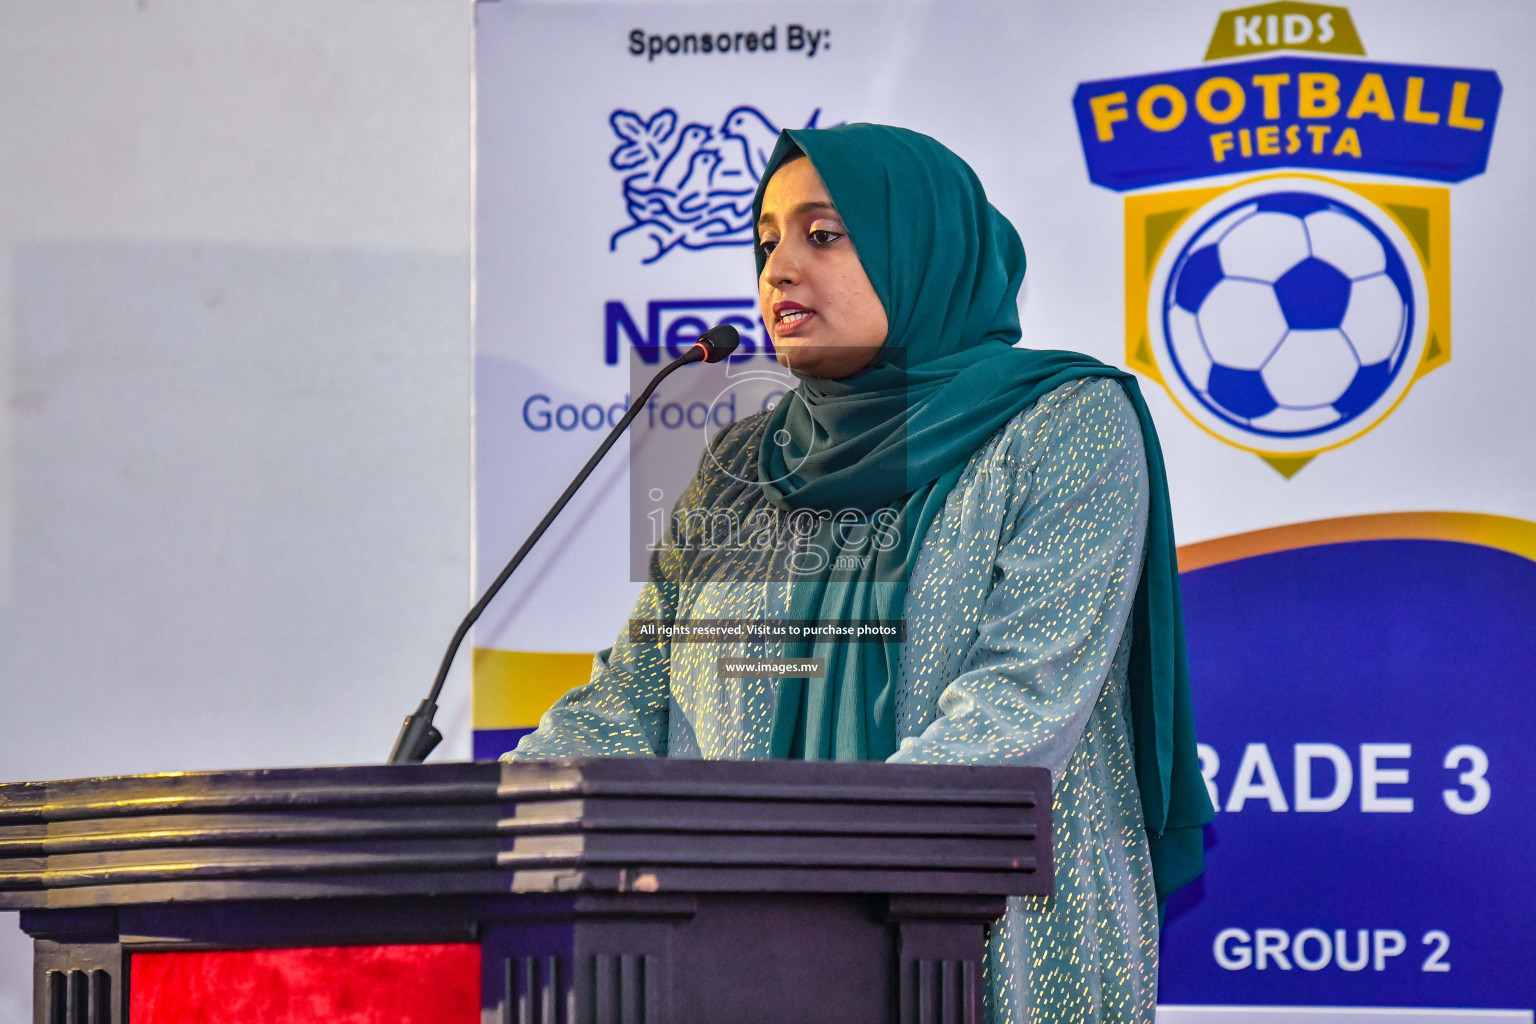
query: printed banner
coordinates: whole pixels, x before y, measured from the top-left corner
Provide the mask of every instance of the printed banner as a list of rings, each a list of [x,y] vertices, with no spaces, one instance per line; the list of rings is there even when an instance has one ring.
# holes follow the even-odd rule
[[[1219,814],[1206,833],[1207,874],[1167,906],[1160,991],[1164,1020],[1330,1021],[1392,1019],[1382,1008],[1416,1007],[1414,1021],[1531,1020],[1536,1001],[1535,889],[1523,876],[1536,831],[1536,758],[1521,733],[1536,717],[1529,667],[1536,656],[1536,408],[1524,392],[1536,369],[1536,291],[1525,281],[1536,200],[1527,182],[1536,121],[1521,97],[1536,7],[1277,3],[1248,7],[960,2],[936,8],[866,3],[542,4],[503,1],[477,5],[476,476],[480,580],[491,580],[654,372],[718,323],[738,328],[743,345],[727,363],[659,391],[482,620],[475,660],[476,752],[489,758],[512,746],[559,694],[589,677],[592,655],[625,631],[656,531],[711,436],[792,388],[757,313],[750,221],[751,195],[780,128],[879,120],[928,132],[964,156],[1024,238],[1030,264],[1021,306],[1025,346],[1076,348],[1139,373],[1165,448],[1180,549],[1202,769]]]

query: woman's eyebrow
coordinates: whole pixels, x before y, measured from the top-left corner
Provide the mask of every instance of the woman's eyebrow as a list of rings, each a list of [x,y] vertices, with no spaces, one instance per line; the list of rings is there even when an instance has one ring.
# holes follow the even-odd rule
[[[792,208],[785,216],[792,217],[801,216],[818,211],[829,211],[836,213],[835,206],[831,202],[817,201],[808,201]],[[771,224],[773,220],[773,215],[765,211],[760,217],[757,223],[759,230],[767,224]]]

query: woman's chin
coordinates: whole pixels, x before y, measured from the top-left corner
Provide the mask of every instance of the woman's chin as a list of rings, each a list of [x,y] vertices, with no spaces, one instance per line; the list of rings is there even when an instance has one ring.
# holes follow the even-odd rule
[[[793,371],[812,376],[823,376],[822,372],[831,364],[837,362],[832,353],[826,350],[826,346],[813,339],[793,336],[774,339],[775,355],[780,364]]]
[[[793,371],[814,375],[813,371],[807,368],[819,363],[816,353],[803,339],[791,337],[774,339],[775,357],[780,364]]]
[[[876,349],[854,351],[830,349],[814,345],[801,344],[793,347],[787,347],[775,341],[775,358],[781,365],[802,376],[834,380],[844,379],[855,375],[867,367],[876,354]]]
[[[791,371],[802,376],[829,379],[834,379],[841,375],[835,367],[829,366],[823,361],[811,356],[796,359],[792,356],[788,361],[784,361],[783,365]]]

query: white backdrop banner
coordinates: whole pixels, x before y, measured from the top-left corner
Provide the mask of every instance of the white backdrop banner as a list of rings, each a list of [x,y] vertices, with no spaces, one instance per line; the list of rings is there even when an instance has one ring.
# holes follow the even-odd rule
[[[648,536],[714,431],[771,403],[786,385],[756,311],[749,202],[778,129],[876,120],[929,133],[965,157],[1023,237],[1030,261],[1021,306],[1025,346],[1074,348],[1139,372],[1166,451],[1179,540],[1203,769],[1219,814],[1207,833],[1207,875],[1168,906],[1160,993],[1170,1019],[1215,1019],[1234,1005],[1263,1021],[1408,1018],[1530,1020],[1536,997],[1535,895],[1525,867],[1536,824],[1528,799],[1536,773],[1527,733],[1536,717],[1536,407],[1525,390],[1536,369],[1530,265],[1536,203],[1528,183],[1536,132],[1526,40],[1536,31],[1536,8],[1514,3],[1271,4],[1232,10],[1209,4],[556,4],[503,1],[477,7],[477,506],[480,580],[490,580],[652,373],[715,323],[735,324],[744,344],[718,377],[659,393],[639,419],[634,447],[617,447],[482,622],[476,654],[476,751],[505,750],[625,627]]]

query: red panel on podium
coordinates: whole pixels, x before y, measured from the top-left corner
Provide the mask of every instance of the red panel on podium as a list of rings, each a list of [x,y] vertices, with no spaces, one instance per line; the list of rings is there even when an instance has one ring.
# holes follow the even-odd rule
[[[131,956],[131,1018],[135,1024],[392,1024],[478,1024],[480,1017],[480,947],[475,944],[349,946],[203,952],[138,953]]]

